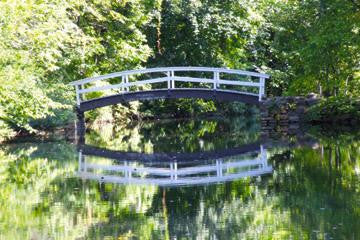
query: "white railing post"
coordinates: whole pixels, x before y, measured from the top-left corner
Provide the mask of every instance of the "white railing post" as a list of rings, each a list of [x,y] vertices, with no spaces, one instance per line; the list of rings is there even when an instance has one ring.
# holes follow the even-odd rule
[[[129,168],[128,173],[128,178],[131,179],[132,178],[132,174],[133,170],[130,165],[129,163],[128,165],[129,166],[128,170]]]
[[[175,179],[176,181],[178,178],[178,174],[177,170],[178,170],[177,166],[177,162],[175,162],[174,165],[175,173],[175,177],[174,175]]]
[[[87,166],[86,157],[82,155],[83,168],[83,172],[85,172],[86,174],[87,170]]]
[[[77,171],[82,172],[82,150],[79,151],[78,160],[78,165],[79,165],[78,169],[80,169]]]
[[[171,88],[174,89],[175,87],[175,81],[174,77],[175,77],[174,71],[171,71]]]
[[[129,79],[127,74],[125,77],[125,84],[128,84],[129,83]],[[127,92],[129,91],[129,87],[127,85],[125,88],[126,93]]]
[[[168,89],[172,88],[171,87],[170,75],[170,71],[169,70],[166,74],[168,79],[167,80]]]
[[[129,171],[127,167],[128,166],[127,161],[124,161],[124,166],[125,166],[124,170],[124,174],[125,178],[129,179],[128,178],[128,173]]]
[[[86,98],[85,94],[80,94],[80,96],[79,96],[81,101],[87,100],[86,99]],[[81,90],[85,89],[85,88],[84,84],[81,84],[81,88],[79,89],[83,89]]]
[[[170,163],[170,179],[173,180],[174,178],[173,165],[173,163]]]
[[[219,72],[215,71],[212,73],[214,73],[214,77],[213,75],[214,79],[213,88],[216,89],[217,89],[219,77]]]
[[[223,175],[223,164],[222,160],[219,160],[219,172],[221,178]]]
[[[267,167],[268,166],[267,161],[267,151],[262,144],[261,146],[260,144],[260,156],[263,166],[263,167]]]
[[[262,99],[264,95],[265,91],[264,92],[265,86],[265,78],[260,78],[260,82],[259,93],[259,101],[262,101]]]
[[[124,84],[125,82],[125,76],[121,76],[121,84]],[[122,87],[120,89],[122,93],[124,91],[124,87]]]
[[[81,102],[79,90],[79,85],[75,85],[76,91],[76,96],[77,106],[80,106]]]

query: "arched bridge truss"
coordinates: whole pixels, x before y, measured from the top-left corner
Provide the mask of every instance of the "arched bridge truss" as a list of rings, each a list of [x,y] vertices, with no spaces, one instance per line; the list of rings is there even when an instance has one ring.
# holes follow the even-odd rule
[[[143,185],[151,185],[171,187],[210,184],[225,182],[247,177],[254,177],[272,173],[273,169],[268,162],[267,152],[263,145],[257,143],[234,149],[230,149],[218,152],[183,154],[155,154],[133,153],[119,152],[103,149],[94,149],[90,146],[80,146],[79,151],[79,159],[78,176],[84,179],[90,179],[108,183]],[[97,162],[94,156],[104,160],[104,157],[117,160],[107,164],[103,161]]]
[[[220,68],[198,67],[164,67],[157,68],[123,71],[76,81],[69,83],[76,87],[76,96],[78,111],[83,112],[101,107],[138,100],[145,100],[171,98],[200,98],[209,100],[226,101],[238,101],[253,104],[259,104],[265,95],[265,80],[270,76],[266,74],[246,71]],[[186,87],[183,83],[197,83],[197,86]],[[88,99],[89,93],[101,97],[92,98]]]

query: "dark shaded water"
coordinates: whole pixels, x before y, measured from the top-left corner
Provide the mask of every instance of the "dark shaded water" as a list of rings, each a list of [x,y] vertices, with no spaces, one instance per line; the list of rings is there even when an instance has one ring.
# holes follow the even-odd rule
[[[278,141],[261,139],[258,125],[253,120],[238,118],[229,120],[171,121],[121,127],[103,126],[86,134],[86,145],[79,146],[65,141],[23,142],[1,145],[0,150],[0,239],[360,239],[360,132],[331,134],[328,130],[326,135],[313,131],[305,136]]]

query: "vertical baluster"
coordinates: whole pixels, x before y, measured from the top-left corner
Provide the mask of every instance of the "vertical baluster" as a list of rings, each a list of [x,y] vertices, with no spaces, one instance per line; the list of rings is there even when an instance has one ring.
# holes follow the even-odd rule
[[[216,160],[216,170],[217,174],[216,172],[218,178],[220,175],[219,164],[219,160]]]
[[[125,82],[125,76],[121,76],[121,84],[123,85]],[[124,90],[124,87],[123,86],[120,88],[121,92],[125,91]]]
[[[133,169],[129,163],[128,167],[129,166],[128,174],[128,178],[131,179],[132,177]]]
[[[127,180],[128,178],[128,166],[127,161],[124,161],[124,168],[125,166],[124,171],[124,176]]]
[[[171,87],[170,75],[170,71],[169,70],[166,74],[168,79],[167,78],[168,89],[172,88]]]
[[[79,87],[79,85],[75,85],[76,89],[76,96],[77,106],[80,106],[81,102],[79,90],[80,90]]]
[[[84,155],[82,155],[83,168],[83,172],[86,173],[87,173],[87,164],[86,159]]]
[[[171,71],[171,88],[174,89],[175,87],[175,81],[174,76],[175,78],[174,71]]]
[[[261,101],[262,85],[261,83],[261,79],[260,77],[259,86],[259,101]]]
[[[174,163],[175,175],[175,179],[176,181],[178,177],[177,168],[177,162]]]
[[[214,89],[218,89],[216,88],[219,87],[219,77],[220,73],[216,71],[214,71],[214,75],[213,80],[214,80],[213,87]]]
[[[82,171],[82,150],[79,151],[78,160],[78,166],[79,164],[78,170],[79,168],[78,172],[81,173]]]
[[[129,79],[127,74],[125,77],[125,83],[128,84],[129,83]],[[127,85],[125,88],[126,93],[127,92],[129,91],[129,87]]]
[[[215,89],[216,91],[217,85],[217,76],[218,72],[214,71],[213,74],[214,74],[213,77],[214,82],[213,83],[213,89]]]
[[[265,148],[264,148],[262,144],[260,147],[260,156],[262,163],[262,164],[264,168],[268,166],[267,161],[267,152]]]
[[[81,101],[85,101],[86,99],[86,95],[84,94],[80,94],[80,97]],[[79,89],[85,89],[85,88],[84,84],[81,84],[81,88]]]
[[[259,101],[261,101],[264,95],[265,91],[264,92],[265,84],[265,80],[262,76],[260,79],[259,95]]]
[[[172,181],[174,177],[173,168],[173,163],[170,163],[170,178]]]
[[[221,178],[223,175],[223,164],[222,160],[219,160],[219,172]]]

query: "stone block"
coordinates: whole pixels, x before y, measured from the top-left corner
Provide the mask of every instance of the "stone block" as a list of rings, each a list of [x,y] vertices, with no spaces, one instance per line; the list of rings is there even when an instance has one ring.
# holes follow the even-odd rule
[[[288,122],[299,122],[300,118],[299,120],[299,116],[289,116],[288,120],[290,121]]]
[[[311,106],[317,104],[319,101],[319,99],[307,99],[306,101],[306,105],[309,106]]]

